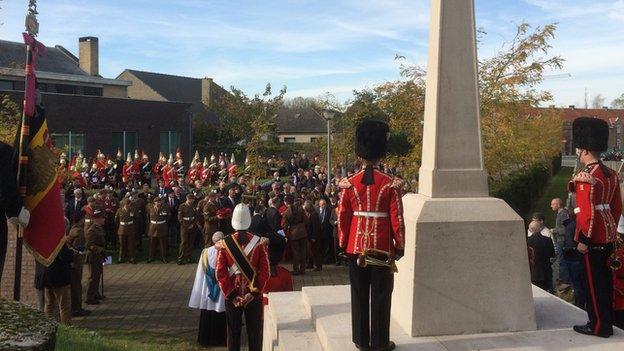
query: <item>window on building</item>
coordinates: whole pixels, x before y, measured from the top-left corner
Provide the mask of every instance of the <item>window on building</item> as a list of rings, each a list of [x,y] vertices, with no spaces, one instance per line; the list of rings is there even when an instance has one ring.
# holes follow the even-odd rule
[[[134,154],[134,151],[138,149],[138,141],[137,132],[129,131],[125,131],[121,132],[112,132],[112,143],[111,154],[116,154],[117,150],[120,149],[125,157],[129,152]]]
[[[98,87],[85,87],[87,86],[83,87],[84,95],[101,96],[103,95],[103,89]]]
[[[56,91],[57,93],[66,94],[71,94],[75,95],[76,93],[76,86],[71,85],[57,84],[56,87]]]
[[[85,151],[85,133],[70,132],[65,133],[51,133],[53,143],[55,147],[63,150],[67,152],[68,158],[71,159],[73,155],[77,155],[79,151]]]
[[[311,137],[310,139],[310,143],[315,143],[320,139],[317,137]]]
[[[0,80],[0,90],[13,90],[13,82],[11,81],[4,80]]]
[[[167,131],[163,132],[160,132],[160,151],[167,155],[171,154],[175,154],[177,150],[181,145],[181,133],[176,131]]]
[[[284,143],[294,143],[296,142],[296,138],[294,137],[284,137]]]
[[[13,90],[19,91],[23,91],[25,86],[25,82],[23,81],[13,81]]]

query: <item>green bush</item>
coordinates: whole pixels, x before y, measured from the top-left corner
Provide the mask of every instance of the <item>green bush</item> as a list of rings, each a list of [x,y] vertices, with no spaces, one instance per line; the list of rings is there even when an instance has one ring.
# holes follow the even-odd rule
[[[524,218],[528,216],[533,204],[541,195],[553,173],[552,168],[556,162],[554,159],[552,165],[537,164],[530,168],[511,173],[507,177],[491,186],[490,196],[502,199],[510,205],[518,214]],[[559,164],[561,162],[559,157]]]

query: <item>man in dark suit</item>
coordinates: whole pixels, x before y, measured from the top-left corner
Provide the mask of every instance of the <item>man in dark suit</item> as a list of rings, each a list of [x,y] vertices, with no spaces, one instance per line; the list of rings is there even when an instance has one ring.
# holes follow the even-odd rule
[[[165,202],[168,207],[171,214],[168,219],[168,227],[169,231],[168,240],[168,246],[175,246],[177,243],[177,237],[179,230],[179,225],[177,216],[179,207],[181,203],[174,192],[170,192],[166,198]]]
[[[10,222],[22,225],[24,227],[28,225],[29,215],[28,211],[22,207],[22,200],[18,192],[18,188],[16,182],[17,178],[13,160],[13,148],[4,142],[0,142],[0,170],[0,280],[1,278],[6,255],[8,236],[8,230],[6,218],[9,218]]]
[[[327,263],[333,263],[335,260],[333,231],[334,225],[332,222],[332,209],[327,200],[322,197],[318,202],[317,210],[321,224],[321,234],[320,238],[321,252],[321,258]]]
[[[87,204],[85,198],[84,200],[82,189],[78,188],[73,191],[73,199],[67,202],[65,208],[65,217],[72,223],[76,223],[81,220],[84,215],[83,207]]]
[[[552,287],[552,270],[551,261],[555,256],[555,252],[553,243],[551,239],[542,235],[540,232],[541,228],[538,222],[531,222],[529,226],[529,231],[531,234],[527,240],[527,244],[529,248],[531,279],[533,284],[545,290],[550,291]]]
[[[256,235],[263,237],[267,237],[267,228],[265,223],[265,219],[263,215],[265,211],[264,205],[258,204],[253,211],[253,215],[251,219],[251,224],[248,231]]]
[[[236,187],[232,186],[227,191],[227,196],[221,198],[221,206],[224,207],[229,208],[233,210],[238,203],[240,203],[240,201],[237,196],[237,191]]]

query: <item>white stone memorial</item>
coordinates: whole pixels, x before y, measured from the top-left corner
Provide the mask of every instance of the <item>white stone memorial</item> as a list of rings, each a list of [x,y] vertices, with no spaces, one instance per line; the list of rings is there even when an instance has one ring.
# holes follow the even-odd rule
[[[472,0],[456,1],[433,0],[431,12],[423,143],[422,165],[419,172],[419,194],[407,194],[403,199],[406,230],[406,244],[405,257],[398,262],[399,272],[395,280],[392,316],[411,336],[451,335],[471,333],[536,330],[531,291],[524,222],[505,202],[488,196],[487,174],[484,169],[481,140],[474,10],[474,4]]]
[[[398,263],[399,272],[396,276],[392,305],[391,339],[397,343],[397,350],[442,351],[486,350],[495,351],[624,350],[624,332],[615,328],[613,337],[605,339],[577,334],[571,330],[572,325],[585,323],[588,317],[585,312],[538,288],[531,286],[523,221],[505,202],[488,196],[487,176],[483,164],[478,98],[474,8],[474,0],[432,0],[422,166],[420,170],[419,193],[403,196],[406,229],[406,254]],[[337,351],[356,350],[351,338],[350,286],[304,287],[301,292],[270,293],[264,319],[263,350],[268,351],[293,351],[314,350]]]

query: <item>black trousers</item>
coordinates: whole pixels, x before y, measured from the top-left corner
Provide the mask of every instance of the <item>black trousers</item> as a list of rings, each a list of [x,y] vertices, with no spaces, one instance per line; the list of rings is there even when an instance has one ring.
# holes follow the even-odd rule
[[[245,322],[248,339],[248,351],[262,351],[262,298],[257,297],[244,308],[235,307],[231,301],[226,300],[226,305],[227,341],[227,345],[228,351],[240,351],[242,324],[242,315],[245,314]]]
[[[349,255],[349,270],[351,289],[352,333],[352,341],[357,345],[363,347],[380,348],[387,347],[389,343],[390,313],[394,276],[392,271],[388,268],[377,266],[369,266],[362,268],[357,265],[357,256]]]
[[[613,250],[613,244],[601,246],[590,246],[589,252],[583,255],[581,264],[583,284],[587,294],[587,299],[586,308],[588,315],[590,328],[591,326],[595,334],[611,334],[613,331],[612,327],[613,323],[613,310],[612,306],[613,292],[612,271],[608,265],[608,260]]]

